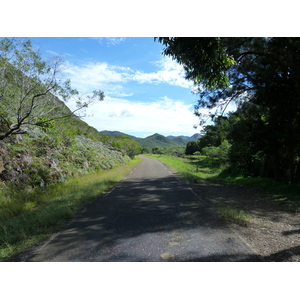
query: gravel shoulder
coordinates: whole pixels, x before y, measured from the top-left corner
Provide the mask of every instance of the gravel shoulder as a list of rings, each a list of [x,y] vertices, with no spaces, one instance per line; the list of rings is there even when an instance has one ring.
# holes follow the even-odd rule
[[[250,246],[259,255],[267,262],[296,262],[300,261],[300,214],[287,211],[280,205],[275,202],[268,200],[266,195],[254,188],[235,186],[228,186],[212,183],[205,181],[200,181],[194,184],[195,191],[205,199],[210,202],[215,206],[224,205],[233,208],[242,209],[251,215],[252,219],[247,226],[241,226],[237,224],[229,224],[229,226],[243,238]]]

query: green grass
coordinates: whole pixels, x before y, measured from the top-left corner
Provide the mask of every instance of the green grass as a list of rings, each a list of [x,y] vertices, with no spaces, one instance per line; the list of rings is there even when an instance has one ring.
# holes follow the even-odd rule
[[[54,233],[64,226],[85,204],[98,198],[104,193],[115,185],[119,181],[124,178],[127,173],[141,161],[137,158],[126,165],[117,167],[110,170],[70,179],[66,182],[42,189],[40,188],[30,191],[16,191],[6,198],[3,192],[0,196],[0,261],[8,260],[11,256],[38,242]]]
[[[160,155],[150,155],[150,157],[155,158],[159,160],[178,173],[187,180],[191,182],[196,182],[200,179],[207,179],[214,178],[220,174],[224,168],[219,164],[218,160],[214,160],[201,155],[197,156],[174,157],[170,156]]]
[[[223,217],[227,222],[231,223],[235,223],[242,226],[247,226],[251,220],[252,218],[253,217],[246,212],[246,211],[228,207],[220,206],[222,207],[217,207],[217,211],[221,217]]]

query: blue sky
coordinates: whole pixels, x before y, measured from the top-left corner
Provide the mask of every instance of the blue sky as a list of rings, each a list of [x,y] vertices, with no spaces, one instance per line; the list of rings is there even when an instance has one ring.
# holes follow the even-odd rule
[[[97,89],[103,90],[105,94],[105,100],[101,102],[95,102],[86,111],[87,116],[82,119],[98,130],[115,130],[142,137],[157,133],[165,135],[192,135],[199,132],[200,128],[195,129],[193,125],[198,125],[199,120],[193,113],[193,108],[198,96],[192,93],[193,83],[184,79],[184,71],[182,67],[170,58],[162,55],[163,46],[159,43],[154,41],[154,37],[105,38],[71,37],[67,38],[59,37],[45,37],[36,38],[30,37],[35,47],[39,47],[42,56],[54,55],[58,54],[63,57],[65,66],[64,75],[71,80],[72,86],[77,89],[81,94],[86,95]],[[74,104],[70,101],[66,104],[72,108]]]

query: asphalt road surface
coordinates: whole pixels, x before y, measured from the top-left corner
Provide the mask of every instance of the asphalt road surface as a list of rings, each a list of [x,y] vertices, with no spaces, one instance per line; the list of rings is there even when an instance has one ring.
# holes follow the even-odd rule
[[[30,251],[22,260],[27,261],[56,261],[63,262],[67,261],[94,262],[136,262],[152,262],[173,261],[188,262],[217,261],[259,261],[259,259],[247,244],[220,219],[216,215],[211,206],[207,203],[176,175],[172,174],[170,170],[157,160],[143,157],[142,162],[109,192],[94,202],[86,206],[71,223],[40,246]]]

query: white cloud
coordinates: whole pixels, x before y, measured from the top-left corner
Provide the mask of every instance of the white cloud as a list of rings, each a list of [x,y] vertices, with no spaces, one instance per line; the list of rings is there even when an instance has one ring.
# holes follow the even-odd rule
[[[165,96],[158,99],[152,102],[138,102],[128,101],[122,97],[132,96],[135,91],[134,86],[127,83],[138,83],[159,84],[163,83],[184,88],[192,88],[192,83],[185,80],[183,67],[165,56],[162,60],[154,63],[159,69],[155,72],[144,72],[121,66],[111,65],[105,62],[91,62],[80,65],[68,64],[65,72],[67,76],[71,80],[71,84],[83,94],[87,94],[96,89],[100,89],[104,91],[106,99],[102,102],[93,103],[86,111],[88,116],[83,119],[98,130],[116,130],[139,136],[149,135],[157,132],[166,135],[191,135],[200,131],[194,129],[193,126],[199,123],[199,119],[193,114],[193,109],[191,104],[185,104],[184,101],[171,99]],[[72,100],[67,106],[72,107]],[[132,90],[128,90],[129,85]]]
[[[194,125],[199,123],[199,119],[195,116],[191,110],[192,105],[188,105],[181,101],[177,101],[164,97],[152,103],[132,102],[127,100],[115,98],[108,98],[102,102],[94,103],[91,107],[87,109],[87,114],[93,114],[83,119],[98,130],[115,130],[139,136],[145,136],[156,133],[159,133],[167,135],[191,135],[200,131],[193,128]]]
[[[72,85],[82,93],[88,93],[96,89],[102,89],[107,95],[114,96],[129,96],[133,93],[125,93],[122,85],[130,81],[141,84],[145,83],[152,84],[159,84],[164,83],[185,88],[192,88],[193,85],[191,81],[187,81],[184,77],[184,72],[183,67],[168,57],[165,57],[160,61],[153,63],[160,68],[158,71],[148,73],[121,66],[111,65],[105,62],[91,62],[80,65],[75,65],[69,62],[65,67],[65,73],[71,80]]]
[[[185,88],[190,88],[193,86],[193,82],[185,80],[185,72],[182,66],[175,61],[168,57],[163,57],[160,61],[153,63],[161,69],[156,72],[146,73],[137,71],[133,78],[133,79],[140,83],[154,83],[152,84],[166,83],[171,85],[178,86]]]
[[[130,68],[126,68],[118,66],[109,65],[105,62],[100,62],[94,63],[90,62],[81,66],[74,65],[70,63],[67,63],[65,73],[71,77],[73,83],[82,87],[89,86],[94,86],[103,83],[109,82],[114,83],[119,82],[123,82],[128,79]]]
[[[122,84],[126,82],[131,79],[132,75],[132,69],[120,66],[110,65],[105,62],[90,62],[80,66],[69,63],[66,64],[65,71],[66,75],[70,78],[72,86],[73,86],[80,91],[80,93],[86,94],[96,89],[100,89],[104,91],[106,95],[121,96],[123,97],[132,95],[132,93],[125,93],[124,89]]]
[[[127,37],[96,37],[92,38],[95,39],[99,41],[101,44],[104,40],[108,46],[115,46],[124,42],[125,42],[126,38]]]

